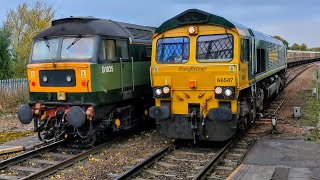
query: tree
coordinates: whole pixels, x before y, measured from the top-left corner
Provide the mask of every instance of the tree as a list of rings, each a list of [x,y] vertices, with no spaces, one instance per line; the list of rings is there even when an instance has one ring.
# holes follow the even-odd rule
[[[287,48],[289,48],[289,44],[288,41],[287,41],[281,37],[276,35],[277,36],[272,36],[275,38],[283,42]]]
[[[303,42],[301,46],[300,44],[300,50],[302,51],[306,51],[308,49],[306,44],[304,43]]]
[[[296,43],[295,43],[291,46],[291,50],[295,50],[306,51],[308,50],[307,45],[304,43],[303,43],[300,45]]]
[[[53,20],[55,13],[53,7],[48,5],[41,0],[37,0],[31,8],[27,3],[23,3],[18,6],[16,10],[10,10],[7,14],[5,26],[12,34],[12,46],[15,50],[17,55],[17,61],[14,66],[14,70],[17,77],[26,77],[26,65],[29,59],[30,55],[30,51],[33,37],[38,33],[46,28],[50,26],[50,22]]]
[[[291,47],[290,49],[293,50],[300,50],[300,45],[299,45],[296,43],[294,43]]]
[[[0,27],[0,79],[7,79],[12,77],[12,70],[11,66],[15,56],[14,53],[13,49],[10,48],[11,40],[10,38],[11,36],[10,32],[2,27],[1,29]]]

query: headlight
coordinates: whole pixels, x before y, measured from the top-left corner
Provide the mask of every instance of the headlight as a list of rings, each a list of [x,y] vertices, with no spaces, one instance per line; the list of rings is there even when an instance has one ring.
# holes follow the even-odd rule
[[[232,90],[227,88],[227,89],[224,90],[224,92],[225,96],[229,97],[233,94]]]
[[[71,76],[68,75],[66,78],[66,81],[70,83],[72,80]]]
[[[164,94],[168,94],[170,92],[170,88],[168,87],[164,87],[163,90],[162,90]]]
[[[42,78],[43,82],[45,82],[45,84],[48,80],[49,79],[45,76],[43,76],[43,80]]]
[[[220,87],[216,87],[215,90],[216,95],[217,94],[221,94],[222,92],[222,88]]]
[[[215,90],[215,98],[218,99],[234,99],[236,94],[236,90],[235,87],[231,86],[217,86],[219,87],[215,87],[214,92]]]
[[[156,89],[155,92],[156,95],[159,96],[162,94],[162,90],[160,89]]]

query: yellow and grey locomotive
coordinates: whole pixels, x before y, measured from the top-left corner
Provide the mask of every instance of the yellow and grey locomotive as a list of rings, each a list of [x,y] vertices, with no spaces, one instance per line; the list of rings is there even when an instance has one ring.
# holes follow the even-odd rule
[[[171,138],[216,141],[223,141],[232,137],[239,126],[248,127],[253,122],[257,112],[261,111],[265,100],[277,93],[285,85],[286,61],[286,48],[282,42],[272,37],[231,21],[219,16],[195,9],[190,9],[170,19],[157,28],[152,43],[151,82],[156,105],[150,108],[150,116],[156,119],[157,125],[160,132]]]

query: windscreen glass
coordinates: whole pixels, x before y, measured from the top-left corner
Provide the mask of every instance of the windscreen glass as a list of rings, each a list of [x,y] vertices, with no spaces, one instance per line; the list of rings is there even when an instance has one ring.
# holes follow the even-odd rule
[[[35,41],[33,47],[32,51],[32,55],[31,59],[34,61],[45,60],[49,60],[56,59],[58,54],[59,40],[57,39],[47,39],[45,40]]]
[[[78,37],[74,38],[65,38],[62,40],[61,59],[85,59],[83,60],[90,59],[93,55],[93,38],[85,38]]]
[[[197,40],[197,51],[196,55],[197,61],[202,62],[216,62],[231,61],[233,58],[233,36],[230,34],[223,34],[221,35],[211,35],[199,36]]]
[[[173,38],[161,38],[157,41],[156,58],[157,63],[166,64],[174,64],[185,63],[187,62],[189,58],[190,42],[189,38],[185,37],[175,37]]]

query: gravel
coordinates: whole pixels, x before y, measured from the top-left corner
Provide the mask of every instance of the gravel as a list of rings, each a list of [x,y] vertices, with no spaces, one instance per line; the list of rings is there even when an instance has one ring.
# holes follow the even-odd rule
[[[312,87],[312,82],[315,78],[314,73],[317,66],[313,66],[302,73],[287,86],[281,93],[280,98],[285,100],[283,104],[279,110],[276,115],[278,118],[278,122],[277,129],[281,134],[274,134],[270,136],[291,139],[302,139],[308,134],[308,130],[298,125],[299,123],[299,119],[293,117],[293,107],[303,107],[306,103],[304,98],[298,93],[302,91],[308,93],[312,93],[309,91]]]
[[[124,140],[113,145],[100,154],[92,156],[87,160],[85,160],[70,168],[61,173],[55,174],[50,178],[57,179],[114,179],[114,177],[123,173],[130,168],[149,156],[167,145],[171,141],[166,138],[161,136],[154,130],[146,132],[143,132],[130,138]]]

